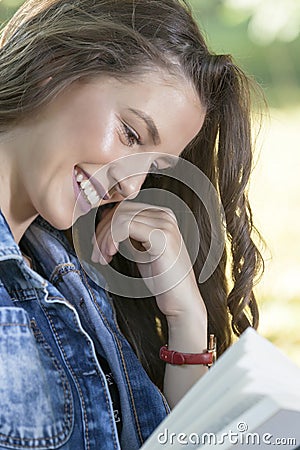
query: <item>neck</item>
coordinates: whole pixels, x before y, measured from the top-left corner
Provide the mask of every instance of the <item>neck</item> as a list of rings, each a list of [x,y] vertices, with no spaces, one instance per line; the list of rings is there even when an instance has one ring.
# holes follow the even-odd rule
[[[33,215],[29,218],[25,219],[25,218],[20,217],[20,214],[16,213],[8,208],[5,208],[5,206],[2,206],[2,201],[1,204],[1,209],[4,216],[9,225],[16,243],[19,244],[20,241],[27,229],[33,221],[37,216],[37,214]]]
[[[0,145],[0,204],[1,210],[7,221],[10,227],[15,240],[18,244],[26,230],[32,222],[38,215],[30,202],[26,191],[23,185],[21,177],[21,171],[18,165],[18,159],[15,150],[14,140],[11,138],[1,136]]]

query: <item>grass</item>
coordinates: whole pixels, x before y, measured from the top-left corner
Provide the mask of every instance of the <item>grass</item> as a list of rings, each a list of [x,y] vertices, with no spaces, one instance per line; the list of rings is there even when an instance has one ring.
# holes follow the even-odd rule
[[[261,321],[259,331],[278,346],[295,362],[300,366],[300,235],[299,231],[300,217],[300,164],[299,137],[300,108],[286,110],[270,110],[270,118],[266,120],[259,140],[260,152],[253,175],[250,191],[250,197],[256,225],[266,241],[268,248],[263,250],[263,254],[266,260],[266,269],[263,278],[256,288],[256,293],[261,311]]]

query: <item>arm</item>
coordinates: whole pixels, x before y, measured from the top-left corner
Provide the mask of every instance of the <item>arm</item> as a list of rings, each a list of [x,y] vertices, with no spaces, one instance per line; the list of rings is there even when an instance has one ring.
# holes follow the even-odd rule
[[[168,349],[186,353],[201,353],[207,349],[207,321],[206,317],[201,310],[197,311],[195,307],[194,311],[188,312],[184,315],[176,317],[168,318],[168,326],[169,334]],[[208,368],[202,365],[176,365],[166,364],[164,383],[164,393],[171,408],[173,408],[176,404],[192,386],[193,384],[207,372]]]
[[[113,220],[113,210],[108,211],[105,217],[98,225],[96,233],[100,250],[107,264],[118,250],[118,243],[129,237],[136,248],[140,250],[138,268],[146,284],[156,299],[158,307],[167,319],[169,335],[168,349],[190,353],[201,353],[207,349],[207,315],[206,308],[199,290],[188,253],[179,230],[174,214],[170,210],[127,201],[115,209],[116,214]],[[192,365],[174,366],[166,364],[164,383],[164,392],[171,408],[182,398],[190,387],[207,371],[207,367],[200,365]],[[112,237],[112,228],[114,232],[114,241]]]
[[[188,353],[201,353],[207,350],[207,311],[197,285],[193,270],[191,269],[187,276],[181,282],[168,292],[156,297],[157,303],[161,310],[166,313],[166,317],[168,326],[168,348],[179,352]],[[172,409],[198,379],[202,377],[208,370],[207,366],[199,365],[173,365],[166,363],[164,382],[164,393]],[[181,305],[176,309],[168,310],[168,305]]]

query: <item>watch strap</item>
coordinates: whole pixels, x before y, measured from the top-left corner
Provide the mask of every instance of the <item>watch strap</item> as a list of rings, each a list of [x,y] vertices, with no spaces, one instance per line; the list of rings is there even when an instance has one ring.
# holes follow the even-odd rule
[[[183,364],[192,365],[197,365],[195,364],[211,366],[214,362],[216,358],[216,339],[214,335],[210,335],[209,346],[208,350],[202,353],[184,353],[172,350],[169,350],[167,345],[162,346],[159,353],[160,359],[167,363],[174,365],[185,365]]]

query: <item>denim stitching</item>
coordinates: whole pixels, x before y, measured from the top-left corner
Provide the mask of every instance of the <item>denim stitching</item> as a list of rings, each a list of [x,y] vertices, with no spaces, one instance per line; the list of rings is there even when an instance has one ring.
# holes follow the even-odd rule
[[[96,364],[95,366],[96,370],[101,382],[105,396],[106,404],[108,409],[110,410],[110,405],[107,391],[103,380],[100,372]],[[114,446],[117,450],[118,448],[118,443],[116,439],[115,438],[115,432],[114,428],[113,421],[111,414],[109,416],[112,432],[113,431],[112,435],[113,435]],[[62,300],[58,297],[48,297],[52,299],[56,299]],[[78,328],[78,324],[75,321],[75,316],[74,318],[74,322],[77,326]],[[73,373],[72,369],[70,369],[72,372],[75,378],[76,378],[74,373]],[[87,340],[88,345],[91,343]],[[49,320],[53,323],[50,317]],[[87,338],[83,335],[85,339]],[[57,335],[56,330],[55,333]]]
[[[60,264],[56,267],[55,268],[49,279],[49,280],[52,284],[56,284],[67,272],[66,269],[71,269],[71,271],[76,273],[79,275],[80,275],[80,271],[77,269],[76,268],[73,263],[62,263],[64,264]]]
[[[86,276],[83,271],[83,275],[85,279],[86,284],[91,293],[94,303],[96,307],[99,311],[104,320],[106,325],[110,330],[113,334],[116,340],[118,346],[122,361],[123,366],[127,381],[132,402],[133,409],[139,434],[142,444],[144,441],[142,435],[137,413],[135,407],[134,399],[131,387],[129,376],[126,365],[124,357],[122,352],[121,343],[118,338],[116,334],[110,327],[105,316],[102,311],[94,296],[93,290],[90,287]],[[169,414],[170,412],[170,408],[163,394],[157,386],[156,387],[163,401],[166,413]],[[114,322],[119,333],[122,334],[122,333],[117,322],[116,316],[116,312],[112,301],[112,306]]]
[[[143,442],[140,426],[137,413],[135,406],[133,394],[128,374],[125,361],[123,355],[120,342],[119,342],[118,338],[111,328],[106,318],[96,300],[94,296],[93,290],[90,287],[86,276],[85,273],[82,273],[83,278],[84,276],[85,283],[92,297],[94,303],[105,323],[107,327],[112,333],[114,336],[118,346],[121,357],[122,363],[124,370],[128,386],[130,396],[132,404],[134,415],[136,422],[138,432],[141,442]]]
[[[78,389],[79,394],[82,401],[82,405],[84,413],[84,420],[86,425],[85,434],[87,441],[87,450],[90,450],[89,436],[88,431],[88,425],[87,416],[86,412],[84,399],[79,382],[70,364],[69,365],[68,359],[55,327],[51,317],[49,315],[46,310],[44,306],[42,306],[42,308],[50,323],[55,335],[65,359],[66,363],[69,368],[69,369],[73,376]],[[49,299],[51,298],[55,298],[53,297],[49,297]]]
[[[61,380],[63,388],[64,394],[64,411],[65,409],[64,427],[61,432],[50,437],[28,438],[20,438],[12,436],[8,436],[0,432],[0,436],[4,438],[7,441],[1,444],[8,445],[12,447],[21,448],[36,448],[41,447],[42,444],[36,441],[52,441],[43,445],[43,447],[55,446],[57,448],[66,442],[68,434],[72,427],[67,425],[67,421],[72,423],[72,401],[70,401],[70,412],[68,412],[67,400],[68,396],[70,399],[70,389],[67,395],[67,387],[66,389],[67,380],[65,376],[61,367],[60,367],[51,351],[51,349],[44,345],[47,342],[44,339],[42,334],[38,328],[35,321],[32,320],[31,323],[35,322],[34,325],[38,331],[38,334],[31,326],[31,328],[26,324],[0,324],[6,326],[22,326],[32,330],[35,338],[43,347],[43,349],[47,352],[51,359],[52,364],[54,365]],[[11,439],[15,441],[20,441],[25,443],[25,447],[23,443],[17,444],[11,443],[7,438]],[[53,441],[56,437],[58,439],[61,441],[56,444]],[[27,442],[34,441],[34,444],[29,446],[26,443]],[[61,434],[65,437],[60,437]]]
[[[53,353],[51,348],[46,341],[43,335],[37,325],[35,320],[33,318],[31,321],[31,328],[37,341],[42,345],[44,349],[49,355],[58,372],[62,374],[61,379],[63,387],[65,399],[69,398],[70,402],[70,406],[68,408],[67,401],[64,402],[65,406],[65,415],[70,417],[72,425],[73,409],[73,405],[71,391],[71,387],[65,374],[62,367],[60,367],[59,363],[56,359],[55,355]],[[72,427],[70,425],[70,430]],[[70,408],[70,411],[67,410]]]

